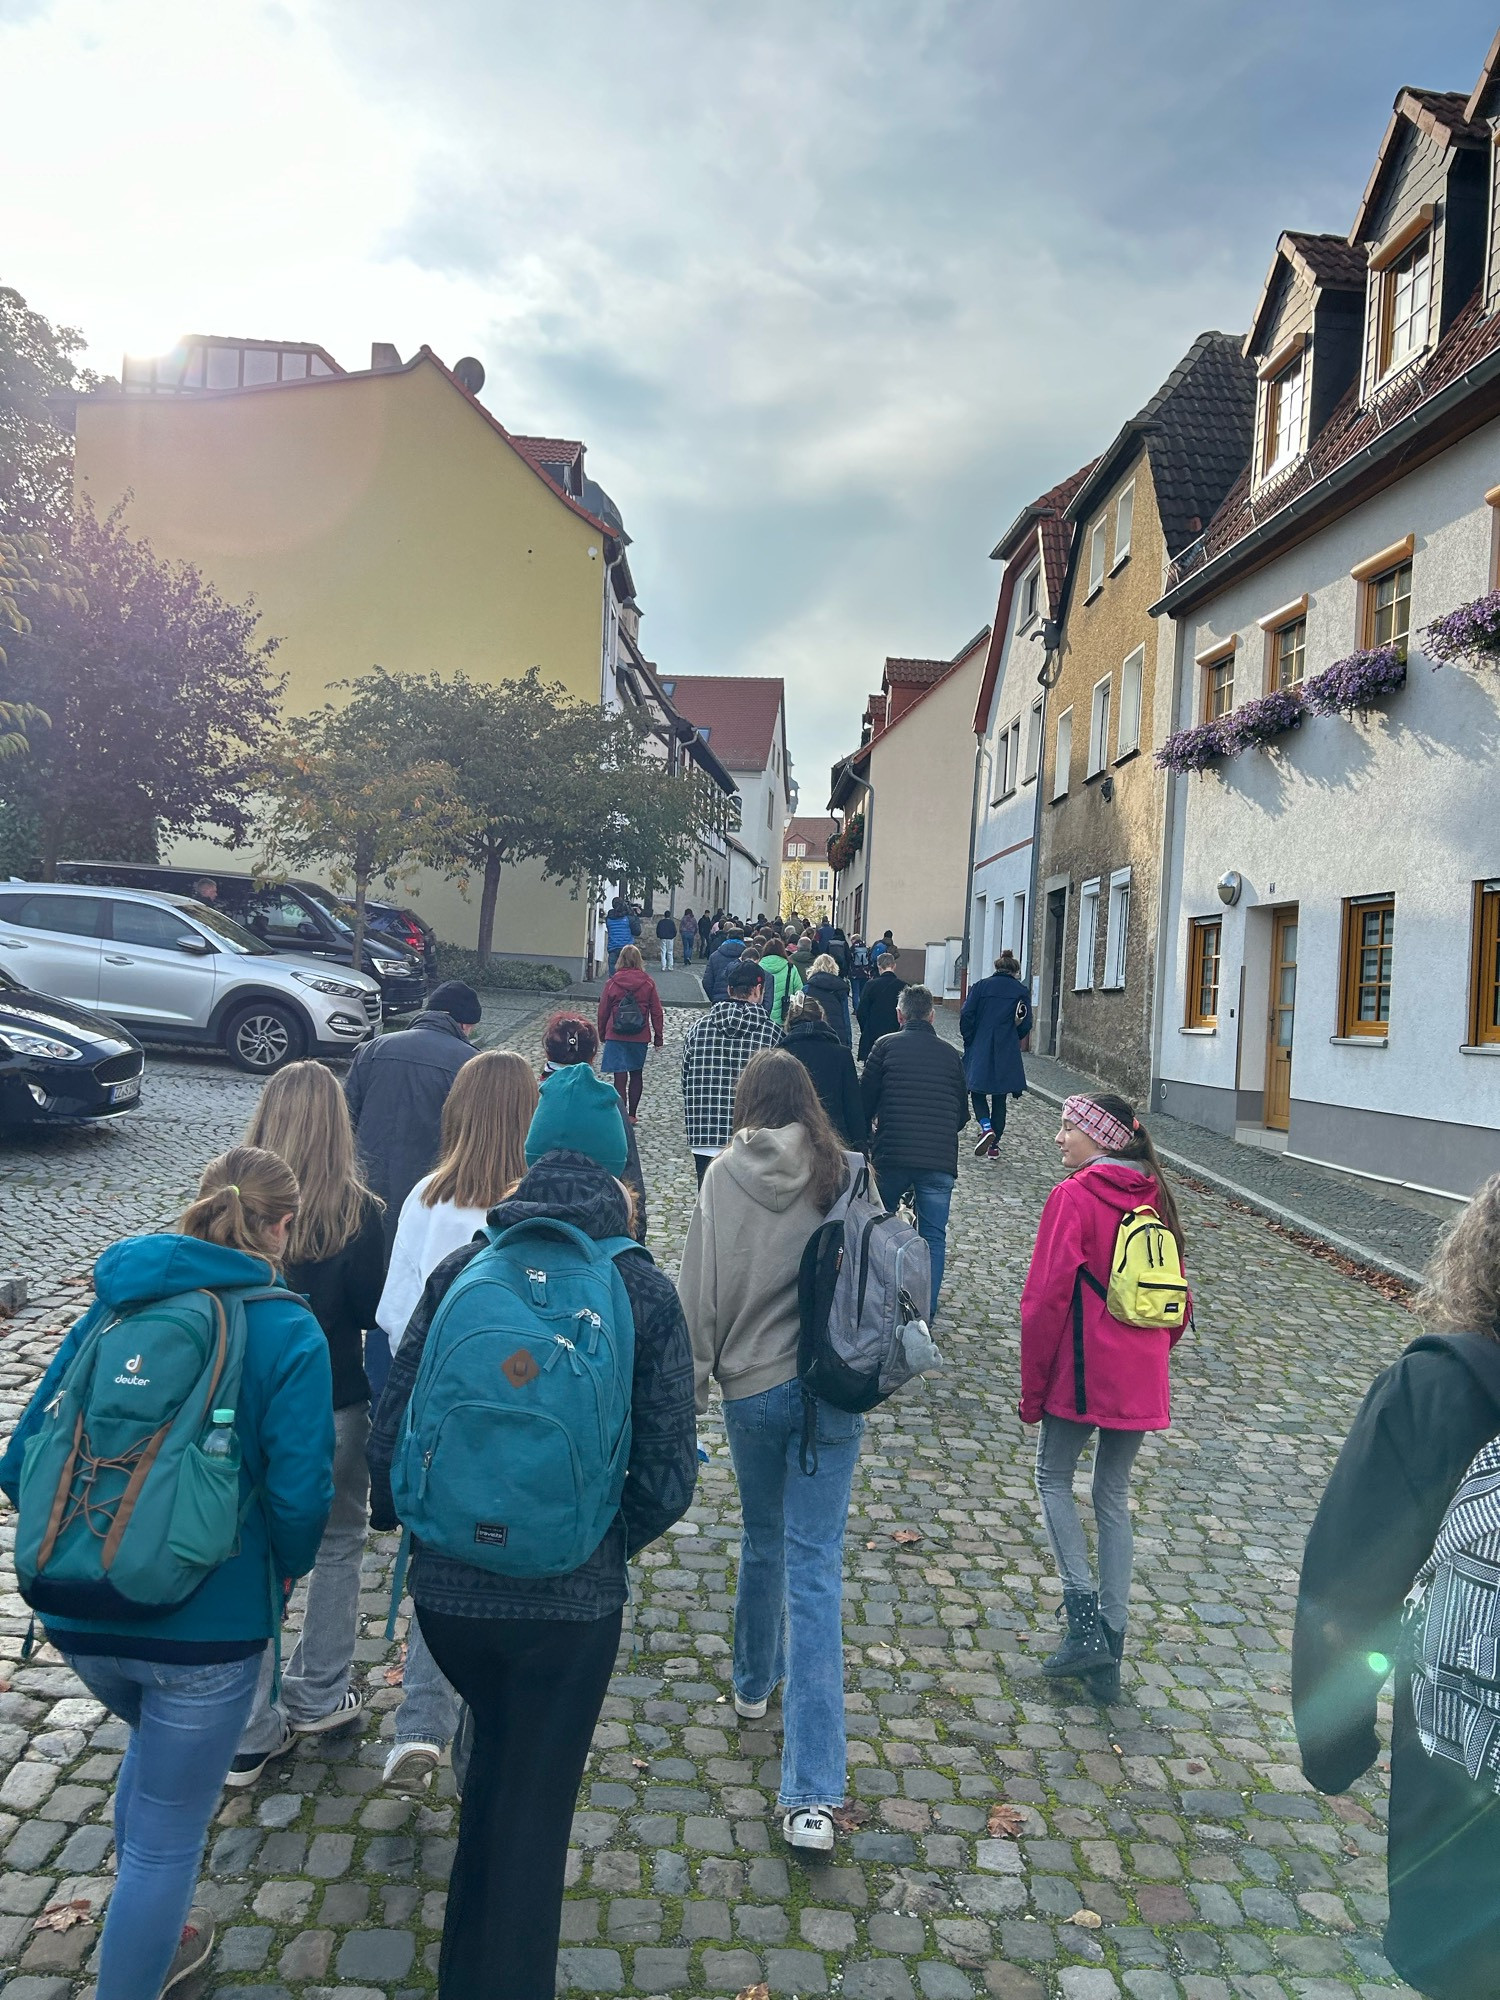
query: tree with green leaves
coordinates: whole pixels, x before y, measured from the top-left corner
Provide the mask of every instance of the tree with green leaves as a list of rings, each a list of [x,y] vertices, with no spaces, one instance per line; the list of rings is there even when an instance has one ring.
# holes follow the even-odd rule
[[[76,358],[86,344],[79,329],[54,326],[11,287],[0,286],[0,529],[42,529],[66,525],[72,503],[72,434],[58,400],[95,386],[99,378],[78,366]]]
[[[49,717],[50,727],[27,730],[29,752],[7,766],[6,794],[17,828],[28,829],[32,850],[22,863],[51,881],[60,858],[70,852],[106,859],[154,859],[159,835],[217,826],[239,839],[246,832],[255,769],[277,726],[283,679],[270,668],[276,641],[259,638],[254,607],[229,603],[192,567],[163,562],[126,532],[117,512],[101,521],[87,508],[51,538],[69,569],[40,579],[53,585],[25,596],[24,631],[11,627],[0,677],[0,701]],[[39,543],[23,558],[35,568]]]
[[[421,865],[440,866],[466,831],[467,816],[447,765],[411,756],[388,732],[378,690],[356,688],[355,698],[343,709],[327,706],[310,715],[292,718],[268,763],[261,815],[263,840],[256,872],[275,877],[300,867],[325,863],[335,889],[351,891],[354,910],[354,964],[361,963],[369,889],[377,879],[392,890]]]
[[[24,638],[31,632],[31,622],[24,607],[29,602],[61,603],[72,594],[74,572],[56,562],[43,536],[33,533],[0,534],[0,686],[4,686],[9,667],[5,636]],[[0,698],[0,760],[27,752],[33,730],[50,726],[50,717],[32,703]]]

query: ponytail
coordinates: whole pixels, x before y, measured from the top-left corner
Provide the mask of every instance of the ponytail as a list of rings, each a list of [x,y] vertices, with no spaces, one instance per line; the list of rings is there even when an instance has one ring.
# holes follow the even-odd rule
[[[178,1225],[180,1233],[273,1261],[268,1247],[271,1233],[284,1216],[297,1210],[300,1190],[294,1173],[279,1155],[260,1147],[240,1145],[210,1161],[202,1174],[196,1199],[185,1210]]]
[[[1123,1146],[1107,1148],[1106,1157],[1124,1160],[1142,1167],[1155,1179],[1158,1190],[1158,1210],[1177,1242],[1179,1253],[1185,1252],[1185,1240],[1178,1209],[1148,1130],[1139,1120],[1132,1105],[1121,1097],[1108,1093],[1089,1093],[1090,1101],[1128,1130],[1130,1136]]]

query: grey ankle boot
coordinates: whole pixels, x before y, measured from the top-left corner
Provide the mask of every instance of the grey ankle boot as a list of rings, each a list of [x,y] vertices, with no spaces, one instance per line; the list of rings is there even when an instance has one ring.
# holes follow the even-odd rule
[[[1063,1645],[1043,1663],[1042,1673],[1050,1677],[1087,1676],[1112,1663],[1112,1656],[1099,1613],[1099,1599],[1096,1592],[1065,1589],[1063,1609],[1068,1629]]]

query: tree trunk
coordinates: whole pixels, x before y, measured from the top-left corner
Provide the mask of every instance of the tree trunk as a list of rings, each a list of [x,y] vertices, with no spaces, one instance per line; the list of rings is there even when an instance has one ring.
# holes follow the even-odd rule
[[[357,972],[363,970],[363,948],[366,931],[366,899],[369,875],[356,871],[355,878],[353,944],[352,967]]]
[[[487,964],[493,952],[493,935],[499,885],[504,859],[502,852],[491,850],[485,856],[477,945],[477,953],[481,964]]]

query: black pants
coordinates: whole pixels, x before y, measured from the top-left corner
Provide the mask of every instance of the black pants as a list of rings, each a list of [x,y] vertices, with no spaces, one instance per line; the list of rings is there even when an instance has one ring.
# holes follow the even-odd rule
[[[713,1162],[714,1155],[694,1151],[693,1158],[697,1180],[697,1184],[701,1187],[708,1169]]]
[[[998,1141],[1005,1131],[1008,1103],[1005,1093],[995,1093],[992,1097],[980,1092],[971,1092],[971,1106],[977,1119],[990,1122],[994,1140]]]
[[[618,1649],[622,1620],[620,1611],[590,1622],[456,1617],[417,1606],[422,1633],[440,1670],[468,1705],[473,1719],[473,1745],[465,1783],[440,1956],[439,1994],[449,2000],[553,2000],[567,1849],[578,1786]]]

